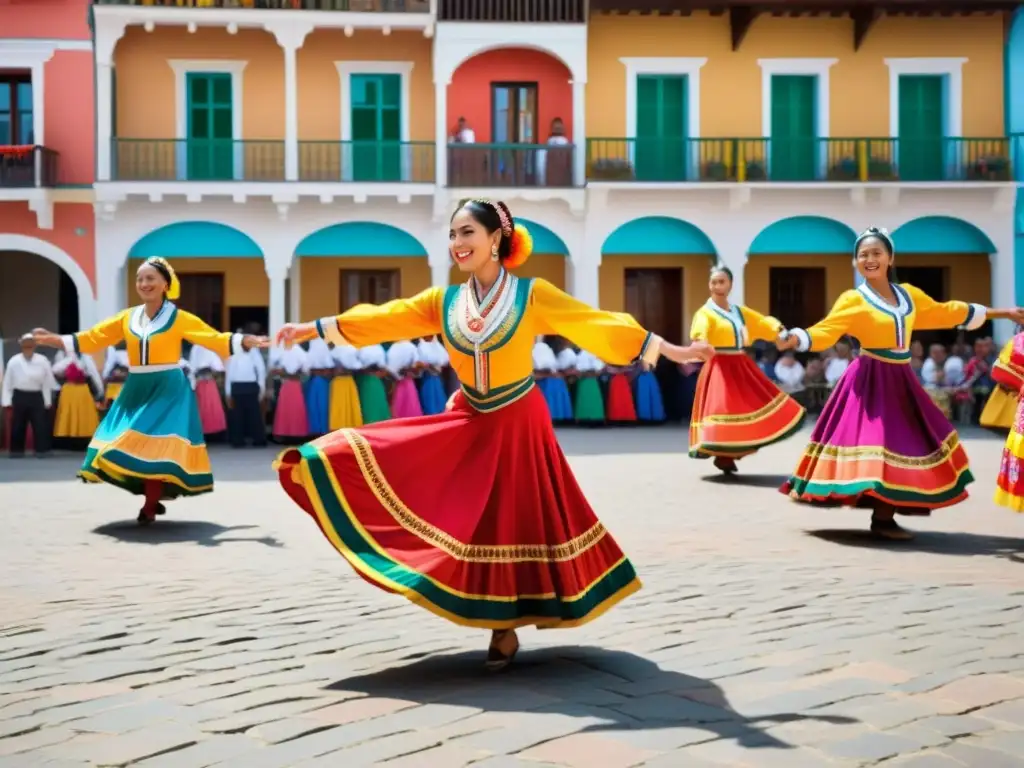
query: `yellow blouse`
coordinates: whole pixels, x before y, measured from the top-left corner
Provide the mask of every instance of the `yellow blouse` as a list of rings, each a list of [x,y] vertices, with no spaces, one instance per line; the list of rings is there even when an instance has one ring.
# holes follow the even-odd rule
[[[486,297],[478,302],[471,282],[446,288],[432,287],[409,299],[398,299],[382,305],[359,305],[338,316],[324,317],[316,323],[319,336],[333,343],[362,347],[386,342],[440,334],[465,395],[478,411],[493,411],[521,397],[534,386],[532,352],[537,335],[561,335],[611,365],[625,366],[639,359],[651,364],[658,359],[661,339],[643,329],[630,315],[597,310],[571,297],[543,279],[520,279],[504,271]]]
[[[959,301],[937,302],[915,286],[908,284],[893,284],[892,288],[898,300],[898,306],[890,305],[865,282],[858,288],[844,292],[824,319],[808,329],[794,328],[789,330],[799,338],[798,351],[822,351],[832,346],[845,334],[859,339],[862,349],[892,353],[901,358],[909,354],[911,335],[914,329],[924,330],[963,327],[970,330],[980,327],[986,320],[986,307]]]
[[[1024,368],[1013,361],[1013,352],[1015,339],[1011,338],[1003,347],[998,358],[993,367],[992,377],[1002,386],[1018,391],[1024,386]]]
[[[747,307],[733,304],[726,311],[709,299],[694,315],[689,335],[691,340],[702,340],[719,350],[738,350],[749,346],[752,342],[760,340],[775,341],[782,329],[781,323],[773,317],[763,315]]]
[[[177,365],[182,356],[181,347],[183,340],[206,348],[225,358],[242,351],[242,335],[218,332],[194,315],[179,309],[172,302],[166,301],[152,319],[146,317],[143,305],[125,310],[99,323],[89,330],[62,337],[65,349],[76,354],[92,354],[124,340],[130,367]]]

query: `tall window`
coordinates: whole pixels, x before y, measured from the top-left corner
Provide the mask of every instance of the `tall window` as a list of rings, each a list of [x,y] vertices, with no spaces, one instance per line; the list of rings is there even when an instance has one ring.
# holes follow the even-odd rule
[[[531,144],[539,142],[538,134],[537,83],[492,83],[492,141],[496,143],[514,143]]]
[[[34,144],[32,87],[30,74],[0,74],[0,145],[29,145]]]
[[[399,297],[400,289],[400,272],[397,268],[383,270],[340,270],[340,311],[344,311],[359,304],[381,304]]]

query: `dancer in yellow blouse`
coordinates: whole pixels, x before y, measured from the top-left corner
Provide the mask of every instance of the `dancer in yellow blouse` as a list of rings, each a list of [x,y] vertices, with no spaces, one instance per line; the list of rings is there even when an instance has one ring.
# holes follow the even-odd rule
[[[212,491],[213,479],[196,401],[187,378],[179,365],[183,340],[202,346],[225,358],[244,349],[265,345],[265,338],[246,335],[217,332],[197,317],[176,307],[171,301],[179,296],[179,282],[170,264],[162,258],[150,258],[138,268],[135,287],[143,303],[103,321],[91,329],[63,337],[38,328],[33,334],[41,344],[64,348],[70,355],[91,354],[124,341],[130,365],[128,378],[90,442],[79,476],[88,482],[106,482],[146,498],[138,517],[139,524],[147,525],[164,512],[162,501]]]
[[[798,501],[833,505],[873,507],[872,532],[887,539],[909,539],[912,535],[896,523],[893,514],[928,515],[932,509],[955,504],[967,497],[966,486],[973,481],[966,455],[955,430],[920,385],[908,364],[912,331],[961,327],[977,329],[989,318],[1024,319],[1024,309],[995,310],[960,301],[937,302],[915,286],[895,283],[893,242],[884,230],[871,228],[859,237],[854,246],[855,266],[866,281],[857,289],[844,291],[827,317],[809,329],[794,328],[780,337],[779,349],[825,351],[847,333],[860,341],[861,351],[834,389],[817,422],[809,445],[791,479],[780,489]]]
[[[389,421],[340,431],[283,454],[277,464],[282,485],[362,577],[460,625],[493,630],[487,666],[494,670],[508,666],[519,645],[514,629],[521,626],[570,627],[590,621],[640,587],[634,569],[583,497],[555,438],[545,400],[533,381],[532,347],[538,334],[563,335],[611,364],[652,363],[661,355],[680,361],[714,354],[709,346],[676,347],[646,332],[631,316],[595,310],[540,279],[519,279],[511,273],[530,256],[530,237],[502,202],[467,201],[454,212],[450,225],[450,254],[469,281],[446,289],[438,287],[379,306],[359,305],[339,316],[282,328],[277,339],[292,344],[318,335],[335,343],[360,347],[388,341],[440,334],[462,385],[449,410],[441,414]]]
[[[712,268],[709,282],[710,298],[694,315],[690,333],[690,339],[706,341],[716,349],[716,356],[702,368],[697,384],[689,430],[690,441],[689,454],[692,458],[714,458],[715,466],[728,474],[737,471],[736,460],[756,452],[760,448],[785,439],[801,427],[806,410],[789,396],[778,389],[745,353],[745,348],[756,340],[775,341],[782,329],[781,323],[773,317],[767,317],[745,306],[730,304],[728,298],[733,282],[732,272],[726,266],[718,265]]]
[[[992,368],[991,376],[996,385],[993,389],[979,418],[981,426],[1006,433],[1013,427],[1021,389],[1024,384],[1024,369],[1013,363],[1011,356],[1015,340],[1011,339],[1003,348],[996,362]]]

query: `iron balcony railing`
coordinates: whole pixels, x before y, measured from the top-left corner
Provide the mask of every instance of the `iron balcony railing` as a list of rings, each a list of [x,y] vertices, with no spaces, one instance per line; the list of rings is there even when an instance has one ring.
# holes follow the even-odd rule
[[[0,146],[0,188],[51,188],[56,186],[59,154],[53,150],[39,145],[16,145],[12,146]]]
[[[438,21],[550,23],[573,23],[586,24],[588,14],[588,0],[438,0]]]
[[[280,140],[162,139],[117,138],[112,140],[111,181],[220,181],[281,182],[286,180],[285,142]],[[300,141],[298,149],[298,180],[309,182],[388,182],[433,183],[436,169],[434,142],[362,141]]]
[[[744,138],[590,138],[587,143],[587,176],[589,181],[648,182],[960,182],[1011,181],[1020,162],[1024,162],[1024,135],[996,138],[820,138],[798,139]]]
[[[93,5],[143,6],[195,8],[301,10],[402,13],[430,13],[430,0],[93,0]]]
[[[450,143],[447,148],[448,187],[536,187],[559,188],[574,187],[574,145],[479,143]]]

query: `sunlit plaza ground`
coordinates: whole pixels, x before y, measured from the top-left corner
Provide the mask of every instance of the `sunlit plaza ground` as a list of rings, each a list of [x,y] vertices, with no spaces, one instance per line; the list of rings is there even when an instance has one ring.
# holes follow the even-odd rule
[[[274,451],[212,451],[218,491],[198,499],[175,502],[152,529],[135,526],[138,501],[111,488],[75,482],[76,456],[0,462],[0,767],[137,766],[149,768],[362,766],[584,766],[588,768],[744,766],[1024,766],[1024,518],[996,508],[991,500],[1002,441],[979,431],[964,434],[976,479],[969,501],[926,519],[908,519],[918,538],[911,543],[876,543],[867,536],[868,512],[802,509],[775,490],[797,459],[807,432],[741,463],[741,476],[723,483],[709,463],[687,460],[685,430],[667,427],[629,430],[562,430],[559,437],[596,511],[634,561],[646,587],[595,623],[576,630],[520,633],[524,648],[511,671],[494,677],[481,669],[487,633],[457,628],[361,581],[278,487],[270,466]]]

